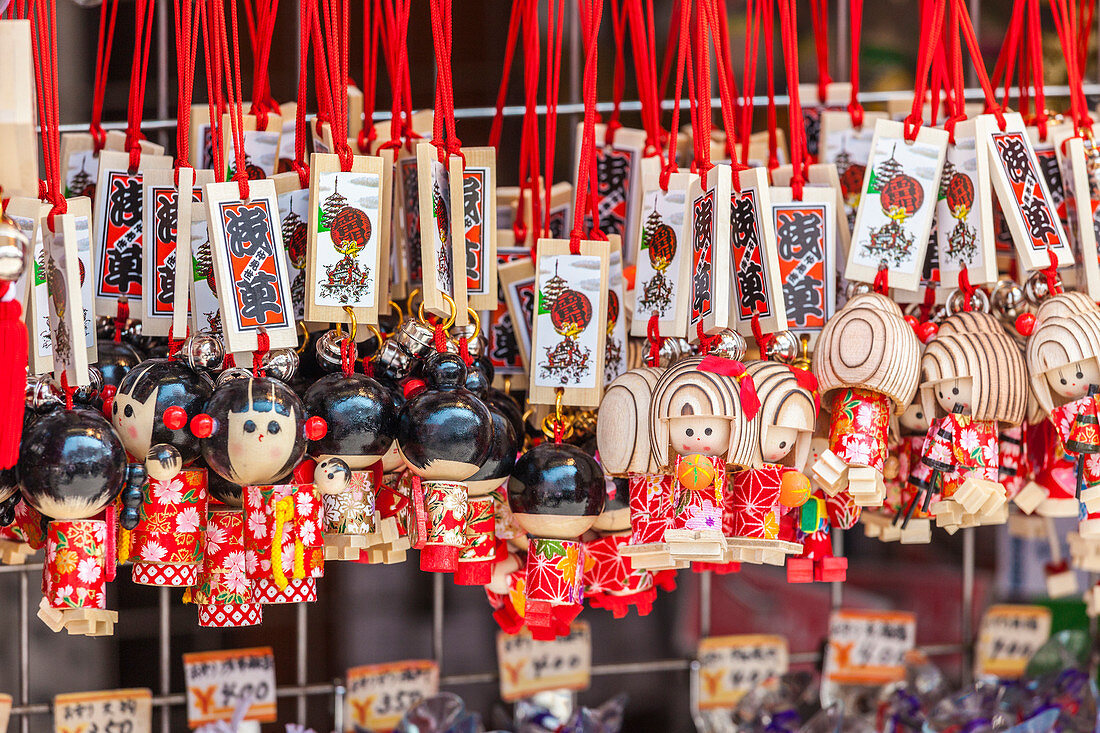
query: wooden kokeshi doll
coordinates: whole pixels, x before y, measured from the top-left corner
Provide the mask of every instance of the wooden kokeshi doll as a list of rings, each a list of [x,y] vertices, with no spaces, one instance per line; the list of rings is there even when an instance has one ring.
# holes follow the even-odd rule
[[[459,356],[447,353],[436,353],[427,359],[422,366],[428,385],[428,389],[410,397],[399,413],[397,441],[403,459],[422,487],[427,517],[427,532],[421,552],[420,565],[422,570],[434,572],[452,572],[457,570],[458,560],[465,543],[465,526],[468,509],[468,491],[465,481],[476,474],[489,454],[493,432],[493,418],[483,402],[465,387],[467,367]]]
[[[43,516],[26,502],[21,500],[20,494],[20,500],[13,509],[14,519],[8,526],[0,526],[0,564],[9,565],[22,565],[32,555],[45,544],[45,535],[43,531]],[[8,470],[14,473],[14,468]]]
[[[412,546],[409,529],[421,522],[425,522],[422,493],[412,494],[412,475],[407,469],[395,439],[380,461],[382,473],[381,483],[375,489],[375,532],[367,549],[361,552],[358,562],[376,564],[392,564],[405,561],[407,552]],[[395,403],[399,411],[403,399],[399,404]]]
[[[109,422],[96,412],[80,409],[73,410],[58,408],[34,421],[23,430],[18,465],[18,477],[24,501],[50,520],[46,530],[46,555],[43,570],[43,595],[38,616],[55,632],[65,628],[69,633],[93,636],[111,634],[118,613],[106,609],[105,582],[114,578],[116,560],[113,503],[123,490],[139,492],[145,477],[140,465],[129,471],[125,451]],[[106,520],[99,517],[106,511]]]
[[[213,391],[209,378],[195,371],[181,361],[170,359],[149,359],[127,372],[104,407],[131,460],[144,461],[149,480],[143,492],[139,523],[131,533],[120,541],[120,559],[133,559],[132,579],[135,583],[162,586],[187,587],[195,584],[202,566],[202,535],[205,527],[208,504],[208,482],[205,468],[190,466],[200,455],[200,441],[186,428],[189,418],[200,413]]]
[[[331,373],[314,382],[304,394],[303,400],[307,414],[324,419],[328,429],[324,437],[309,442],[308,453],[316,462],[322,478],[316,482],[322,496],[325,560],[358,560],[361,552],[368,547],[375,529],[375,496],[382,479],[381,459],[395,440],[397,415],[394,400],[388,389],[373,378],[360,374]]]
[[[591,607],[610,610],[615,618],[624,618],[633,606],[640,616],[648,615],[657,594],[652,571],[635,567],[631,558],[620,551],[629,544],[631,533],[631,505],[627,478],[608,478],[605,506],[593,527],[599,536],[585,543],[586,568],[584,572],[585,582],[585,597]]]
[[[508,552],[493,568],[491,581],[485,586],[486,596],[492,610],[494,619],[505,633],[512,635],[517,634],[525,624],[524,612],[525,604],[526,570],[524,561],[520,555]],[[568,626],[561,631],[561,635],[568,635]]]
[[[1049,415],[1067,455],[1078,461],[1079,498],[1090,515],[1100,511],[1100,434],[1095,430],[1098,399],[1096,392],[1100,385],[1100,308],[1084,293],[1068,292],[1052,296],[1040,305],[1031,328],[1026,350],[1026,360],[1034,396],[1041,408]],[[1089,519],[1081,523],[1081,534],[1100,536],[1100,523]]]
[[[802,546],[797,540],[792,512],[805,504],[810,497],[810,481],[801,472],[809,454],[816,422],[817,410],[811,388],[815,386],[811,375],[777,362],[757,361],[746,363],[746,369],[753,381],[760,404],[759,412],[750,424],[754,441],[750,466],[732,473],[727,486],[730,498],[727,502],[731,523],[727,544],[733,561],[783,565],[788,555],[802,553]]]
[[[265,603],[297,602],[316,599],[316,578],[323,574],[322,503],[317,488],[301,474],[293,475],[305,454],[307,440],[319,440],[328,429],[322,417],[307,418],[300,398],[283,382],[274,378],[242,376],[218,384],[204,411],[191,421],[192,430],[202,441],[202,453],[209,467],[240,490],[247,527],[245,542],[250,559],[247,576],[254,584],[255,597]]]
[[[921,400],[925,413],[935,416],[922,450],[922,461],[939,474],[930,480],[929,492],[934,492],[937,481],[942,500],[931,505],[937,524],[952,531],[957,527],[1008,521],[1005,489],[999,482],[998,438],[999,423],[1018,424],[1024,419],[1027,394],[1025,365],[1018,347],[992,314],[976,311],[953,314],[941,323],[937,336],[926,346],[921,362],[922,373]]]
[[[655,386],[650,411],[653,456],[657,466],[673,475],[673,513],[665,538],[673,559],[725,563],[726,545],[722,527],[724,494],[727,478],[727,462],[736,466],[750,466],[754,451],[755,435],[742,409],[734,378],[698,369],[704,357],[692,357],[676,363],[662,375]]]
[[[886,296],[875,293],[863,293],[855,296],[827,322],[816,345],[814,368],[823,405],[831,411],[829,448],[814,465],[812,471],[822,488],[831,496],[847,489],[859,506],[880,506],[886,497],[882,471],[887,456],[889,419],[892,412],[901,412],[911,403],[919,382],[920,344],[913,330],[903,318],[900,308]]]
[[[931,520],[921,501],[930,487],[929,482],[932,476],[932,469],[922,461],[922,449],[931,424],[931,416],[927,414],[918,393],[912,404],[896,417],[895,428],[896,442],[892,459],[887,461],[887,493],[886,500],[881,510],[862,512],[860,518],[866,536],[885,542],[899,541],[903,544],[921,544],[931,541]]]
[[[240,627],[261,624],[263,606],[255,597],[256,583],[248,577],[245,538],[245,519],[243,513],[222,506],[209,512],[205,533],[205,550],[203,558],[203,570],[196,585],[185,594],[184,600],[198,605],[198,624],[203,627]]]
[[[585,555],[580,536],[593,526],[604,507],[606,495],[603,470],[594,459],[577,446],[544,442],[527,451],[517,462],[508,486],[509,502],[515,518],[530,536],[525,585],[525,616],[527,625],[536,639],[552,638],[565,629],[582,609]]]
[[[642,366],[622,374],[609,385],[600,404],[596,435],[600,462],[606,472],[617,477],[624,477],[628,480],[631,536],[629,544],[621,548],[622,554],[630,557],[634,567],[658,570],[674,568],[678,565],[670,556],[665,534],[672,517],[672,475],[659,471],[652,448],[650,425],[650,413],[653,391],[663,370]]]

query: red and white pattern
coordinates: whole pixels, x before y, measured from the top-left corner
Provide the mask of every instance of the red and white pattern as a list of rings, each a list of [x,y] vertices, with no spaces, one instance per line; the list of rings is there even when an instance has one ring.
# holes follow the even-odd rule
[[[1064,449],[1074,427],[1077,417],[1090,409],[1092,401],[1097,399],[1100,395],[1083,397],[1073,402],[1063,405],[1052,410],[1050,418],[1057,432],[1062,449],[1070,457],[1075,459],[1078,454]],[[1086,487],[1092,487],[1100,484],[1100,453],[1087,454],[1084,463],[1084,482]]]
[[[45,534],[42,529],[42,515],[25,501],[20,501],[15,508],[15,520],[8,526],[0,528],[0,539],[25,543],[35,550],[40,549],[45,545]]]
[[[468,511],[465,532],[465,543],[458,560],[458,567],[455,578],[456,583],[463,585],[483,585],[491,579],[492,568],[495,563],[496,549],[494,502],[493,496],[477,496],[468,498]]]
[[[205,546],[203,568],[198,581],[189,593],[191,602],[204,606],[229,606],[250,605],[253,600],[253,583],[246,573],[247,559],[244,538],[244,516],[242,511],[221,509],[209,512],[204,540]]]
[[[1023,448],[1025,437],[1025,426],[1017,426],[1007,427],[1001,431],[999,439],[999,481],[1005,488],[1008,499],[1012,499],[1023,489],[1027,482],[1029,471]]]
[[[194,585],[194,581],[183,583],[184,578],[197,578],[202,560],[202,536],[205,531],[208,507],[207,476],[206,470],[201,468],[186,468],[167,480],[150,479],[142,504],[140,522],[131,534],[131,557],[148,568],[138,574],[143,584],[162,585],[153,578],[162,578],[165,586]],[[147,566],[160,565],[182,568],[180,573],[154,573]]]
[[[783,472],[794,469],[777,466],[767,466],[762,468],[748,469],[734,473],[731,481],[730,526],[732,537],[773,540],[779,538],[780,521],[782,510],[779,499]]]
[[[467,486],[459,482],[422,480],[428,521],[427,545],[442,545],[461,548],[465,543],[465,527],[468,508]]]
[[[639,545],[665,542],[665,531],[669,526],[672,515],[672,476],[661,474],[631,474],[628,479],[631,526],[632,532],[629,544]]]
[[[247,551],[247,573],[250,580],[277,579],[272,565],[277,541],[282,573],[286,578],[304,579],[323,576],[324,545],[322,532],[323,504],[318,493],[312,484],[284,484],[264,486],[248,486],[243,489],[246,520],[245,543]],[[285,512],[283,521],[278,521],[279,511]]]
[[[697,531],[711,531],[718,535],[722,532],[723,494],[726,482],[726,463],[723,458],[716,456],[677,456],[675,465],[674,476],[681,476],[682,465],[685,461],[703,459],[713,468],[713,477],[709,485],[689,488],[680,481],[676,481],[677,496],[674,501],[671,522],[671,529]]]
[[[825,496],[826,511],[831,524],[840,529],[850,529],[858,523],[862,508],[856,504],[848,492],[840,492],[834,497]]]
[[[645,570],[634,570],[629,558],[620,554],[620,548],[630,541],[624,534],[599,538],[586,543],[585,594],[591,606],[612,610],[616,617],[622,617],[631,606],[636,607],[641,615],[647,615],[656,596],[653,574]]]
[[[531,538],[527,563],[525,599],[528,604],[535,602],[547,602],[553,605],[568,605],[581,603],[583,590],[583,575],[585,559],[584,546],[580,541],[537,538]]]
[[[977,420],[968,415],[951,413],[934,421],[928,433],[922,452],[922,461],[934,468],[951,467],[942,471],[942,495],[949,499],[969,476],[996,483],[999,478],[999,450],[997,436],[996,422]]]
[[[137,584],[166,587],[189,587],[198,584],[200,575],[200,565],[170,565],[155,563],[139,562],[133,563],[131,577],[133,582]]]
[[[888,432],[890,413],[890,400],[886,395],[859,388],[850,388],[839,391],[834,401],[830,428],[829,447],[841,460],[850,465],[871,467],[881,473],[888,451]]]
[[[42,590],[47,603],[53,608],[61,609],[78,608],[106,609],[105,587],[107,575],[108,554],[107,550],[108,524],[101,520],[54,520],[49,523],[46,535],[46,548]]]
[[[270,580],[257,580],[254,586],[253,594],[256,601],[263,604],[297,603],[304,602],[316,602],[317,592],[316,580],[312,578],[288,580],[286,587],[280,590],[277,584]]]
[[[219,628],[241,627],[259,625],[262,621],[262,605],[254,603],[244,604],[213,604],[200,606],[198,610],[199,623],[200,627]]]

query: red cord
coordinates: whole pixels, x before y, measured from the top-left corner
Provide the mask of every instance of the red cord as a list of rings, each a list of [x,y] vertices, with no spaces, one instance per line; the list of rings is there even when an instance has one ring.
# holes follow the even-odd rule
[[[225,171],[221,121],[225,106],[222,84],[220,48],[213,18],[213,8],[208,9],[206,1],[196,4],[203,31],[203,40],[208,96],[208,111],[215,181],[224,181]]]
[[[621,11],[619,0],[611,0],[612,35],[615,46],[615,58],[613,70],[612,93],[612,111],[605,128],[605,132],[603,144],[609,146],[614,143],[615,134],[622,126],[620,121],[622,100],[625,87],[625,72],[624,49],[625,25],[625,5]]]
[[[768,104],[767,113],[769,157],[767,166],[769,170],[774,170],[778,165],[778,137],[777,108],[775,100],[774,59],[773,45],[774,41],[774,0],[765,0],[764,21],[765,52]]]
[[[301,189],[308,189],[310,174],[308,160],[306,156],[306,140],[309,132],[306,120],[308,61],[313,28],[317,23],[315,2],[308,0],[300,0],[299,5],[299,70],[295,127],[295,159],[292,168],[298,173]]]
[[[757,61],[763,9],[763,0],[747,0],[746,15],[745,62],[743,88],[743,102],[741,106],[741,122],[740,133],[741,151],[740,162],[747,166],[752,132],[754,107],[753,98],[755,94]]]
[[[946,0],[926,0],[923,7],[917,71],[915,83],[914,98],[910,114],[904,121],[905,131],[904,136],[906,140],[915,140],[923,121],[922,115],[925,93],[927,89],[932,61],[941,34]]]
[[[691,3],[677,1],[678,14],[673,16],[673,24],[678,31],[676,76],[673,94],[673,105],[671,123],[669,130],[666,163],[660,179],[661,190],[667,191],[670,176],[678,171],[677,162],[677,144],[679,133],[679,124],[682,94],[685,71],[691,51],[689,43],[690,17]],[[670,55],[666,53],[666,60]]]
[[[457,136],[455,128],[454,99],[452,68],[452,0],[430,0],[433,42],[437,68],[435,113],[433,123],[433,145],[437,146],[440,162],[446,163],[451,154],[460,154],[461,142]]]
[[[130,316],[130,310],[129,305],[125,298],[121,298],[117,301],[116,314],[114,320],[114,334],[113,339],[115,343],[121,343],[121,336],[123,331]]]
[[[378,136],[373,121],[375,109],[377,88],[377,68],[382,29],[380,0],[369,0],[363,11],[364,22],[363,91],[364,99],[361,126],[357,140],[358,153],[365,155],[371,152],[372,144]]]
[[[583,229],[584,217],[579,213],[584,211],[583,205],[589,195],[589,186],[595,154],[595,137],[597,86],[596,81],[598,58],[598,37],[603,8],[602,0],[578,0],[582,23],[582,34],[586,56],[583,71],[583,82],[584,118],[582,139],[580,147],[576,194],[574,210],[575,214],[569,245],[571,254],[576,255],[580,254],[580,241],[584,235]],[[593,225],[598,229],[598,220],[593,218]]]
[[[499,148],[503,125],[503,112],[506,100],[511,70],[518,41],[520,27],[526,0],[513,0],[509,21],[501,81],[498,91],[494,116],[489,136],[488,145],[495,149]]]
[[[543,196],[544,200],[543,210],[546,218],[543,224],[543,236],[549,236],[549,216],[552,206],[552,190],[557,133],[558,105],[560,82],[565,0],[548,0],[547,57],[546,85],[545,150],[543,161],[545,167]],[[578,225],[584,219],[580,203],[581,199],[578,191],[577,206],[574,210],[574,224]],[[582,166],[581,170],[587,176],[587,168]]]
[[[811,12],[813,27],[818,75],[817,85],[818,101],[821,105],[825,105],[827,87],[832,81],[828,66],[829,53],[828,36],[828,0],[811,0]],[[791,120],[800,120],[801,118],[792,115]],[[796,11],[792,6],[792,15]]]
[[[253,355],[253,372],[256,377],[265,377],[265,371],[263,368],[263,358],[270,350],[270,339],[265,327],[260,327],[257,336],[257,347]]]
[[[56,232],[54,216],[67,212],[67,205],[63,195],[60,168],[60,141],[58,95],[56,0],[39,0],[32,5],[34,16],[34,35],[32,45],[33,64],[35,71],[37,101],[42,143],[47,198],[53,206],[46,220],[50,230]],[[18,11],[22,15],[22,7]]]
[[[647,326],[647,338],[649,345],[649,353],[647,361],[648,365],[652,367],[659,367],[660,355],[660,351],[663,345],[664,339],[660,334],[659,327],[659,317],[656,311],[651,314]]]
[[[253,79],[251,107],[249,113],[256,117],[256,128],[261,131],[266,129],[268,112],[279,112],[279,106],[272,96],[270,86],[269,62],[274,33],[278,4],[278,0],[245,0],[244,5],[248,30],[253,53]]]
[[[91,114],[89,132],[93,139],[94,149],[97,154],[105,147],[106,134],[101,125],[108,70],[116,23],[119,0],[103,0],[101,7],[98,38]],[[108,21],[108,7],[110,13]]]
[[[217,0],[217,5],[212,14],[218,56],[221,62],[221,69],[226,83],[230,124],[235,156],[235,170],[234,179],[238,183],[241,200],[247,200],[250,194],[246,168],[243,123],[243,105],[241,97],[241,77],[239,47],[238,13],[235,1],[230,3],[230,18],[232,33],[232,57],[230,52],[225,21],[224,9],[221,0]]]
[[[778,0],[781,28],[781,35],[787,78],[791,137],[790,144],[792,171],[791,185],[793,197],[797,202],[802,200],[808,156],[805,131],[801,124],[802,112],[799,90],[796,5],[794,0]],[[823,6],[825,0],[819,0]]]
[[[864,109],[859,99],[860,75],[860,55],[863,9],[863,0],[850,0],[850,42],[851,46],[850,71],[851,94],[848,109],[853,127],[857,129],[862,128],[864,117]]]
[[[175,33],[176,37],[178,90],[177,97],[178,122],[177,129],[177,175],[180,168],[189,165],[190,118],[194,81],[200,17],[195,8],[195,0],[175,0]]]

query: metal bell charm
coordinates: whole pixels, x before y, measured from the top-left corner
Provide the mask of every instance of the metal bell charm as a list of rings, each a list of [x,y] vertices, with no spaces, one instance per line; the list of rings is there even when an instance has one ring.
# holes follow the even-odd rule
[[[224,348],[220,339],[212,334],[208,333],[198,333],[190,336],[185,340],[181,348],[181,352],[192,370],[202,369],[215,370],[220,368],[224,360]]]
[[[747,345],[743,336],[735,330],[727,328],[721,331],[710,340],[710,353],[722,358],[738,361],[742,360],[746,352]]]
[[[89,378],[89,384],[83,386],[77,387],[73,394],[74,401],[80,403],[89,404],[93,402],[98,395],[103,385],[103,380],[102,375],[98,368],[89,366],[88,370]]]
[[[665,369],[691,353],[691,348],[685,339],[675,338],[665,338],[662,343],[659,351],[658,360],[658,365]]]
[[[848,300],[859,294],[869,293],[873,290],[871,285],[867,283],[855,281],[849,281],[846,288],[846,296]]]
[[[1000,279],[994,287],[990,299],[990,303],[993,313],[1004,325],[1009,326],[1013,325],[1018,317],[1028,309],[1024,291],[1017,283],[1009,279]]]
[[[435,350],[434,331],[431,326],[421,321],[414,319],[404,321],[394,336],[394,340],[412,356],[418,358],[423,358]]]
[[[464,326],[453,325],[449,331],[449,335],[456,343],[464,335],[467,339],[468,351],[472,357],[476,358],[484,353],[487,348],[488,344],[487,340],[482,333],[478,323],[472,321]]]
[[[785,330],[774,334],[765,348],[765,359],[780,362],[786,364],[792,364],[799,355],[799,340],[792,332]]]
[[[64,400],[63,394],[59,386],[48,374],[39,376],[28,376],[26,380],[25,393],[25,403],[26,407],[37,410],[51,404],[63,404]]]
[[[215,383],[215,388],[220,387],[227,383],[237,379],[247,379],[253,376],[250,370],[240,367],[231,367],[221,372],[218,377]]]
[[[1032,274],[1026,282],[1024,286],[1024,294],[1026,299],[1029,304],[1036,307],[1050,295],[1049,287],[1044,273],[1040,271]]]
[[[30,249],[30,240],[22,231],[9,221],[0,219],[0,280],[11,282],[18,280],[25,270],[27,253]]]
[[[404,378],[411,372],[414,360],[408,352],[393,340],[387,340],[382,346],[375,363],[375,368],[396,381]]]
[[[299,365],[299,358],[297,352],[291,348],[283,348],[270,351],[263,356],[261,364],[267,376],[288,383],[293,377]]]
[[[335,372],[341,370],[342,360],[341,346],[344,336],[335,330],[329,330],[320,336],[315,343],[315,349],[317,360],[322,369],[328,372]]]

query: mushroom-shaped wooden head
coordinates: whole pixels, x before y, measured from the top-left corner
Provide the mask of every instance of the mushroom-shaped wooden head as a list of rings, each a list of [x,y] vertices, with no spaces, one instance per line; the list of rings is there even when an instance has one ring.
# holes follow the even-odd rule
[[[581,448],[568,444],[557,444],[545,442],[528,451],[517,461],[508,484],[508,501],[516,522],[532,536],[555,539],[575,539],[592,527],[605,505],[606,491],[603,471],[599,464]]]
[[[1026,362],[1035,399],[1044,412],[1048,413],[1056,407],[1084,396],[1088,393],[1088,386],[1100,378],[1100,308],[1083,293],[1070,292],[1052,296],[1041,304],[1036,314],[1034,326],[1026,346]]]
[[[755,361],[746,364],[747,372],[752,376],[761,405],[758,416],[754,421],[758,428],[758,437],[755,449],[754,464],[777,463],[803,470],[810,452],[810,445],[816,425],[817,411],[812,392],[800,383],[798,378],[788,365],[771,361]]]
[[[855,296],[826,323],[817,343],[814,370],[822,396],[826,396],[835,390],[847,387],[864,388],[890,397],[897,412],[905,409],[911,402],[919,382],[920,344],[913,330],[905,320],[899,307],[887,297],[876,293],[863,293]]]
[[[950,384],[952,391],[959,383],[969,387],[970,392],[964,412],[979,420],[1018,424],[1024,419],[1027,391],[1024,361],[1018,347],[993,315],[984,312],[973,311],[956,314],[942,321],[937,335],[926,347],[921,362],[923,380],[921,386],[921,403],[928,417],[946,413],[936,396],[944,384]]]
[[[608,473],[617,476],[646,473],[656,469],[652,453],[649,415],[653,391],[662,371],[649,367],[642,367],[625,372],[613,381],[607,389],[600,404],[596,432],[597,445],[601,463]]]

